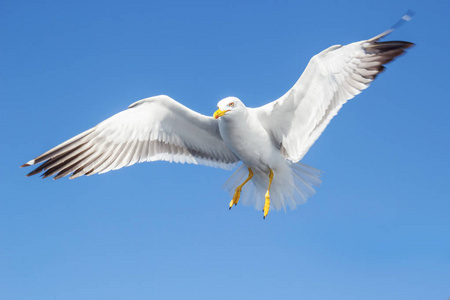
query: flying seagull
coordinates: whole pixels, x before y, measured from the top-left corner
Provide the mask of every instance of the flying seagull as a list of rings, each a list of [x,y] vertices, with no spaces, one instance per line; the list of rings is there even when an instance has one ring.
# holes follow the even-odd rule
[[[412,18],[407,14],[392,28],[370,39],[344,45],[335,45],[319,53],[312,58],[301,76],[291,89],[278,99],[258,108],[247,108],[239,98],[229,97],[219,101],[213,117],[203,115],[189,109],[168,96],[162,95],[143,99],[132,104],[125,110],[55,147],[23,165],[22,167],[43,163],[26,176],[34,175],[43,171],[42,178],[53,176],[55,180],[68,175],[72,178],[106,172],[146,161],[164,161],[197,164],[227,169],[231,169],[241,161],[241,165],[224,185],[232,198],[229,204],[230,210],[242,197],[242,202],[255,205],[256,209],[262,209],[265,219],[271,206],[278,210],[287,206],[292,209],[305,202],[315,191],[313,187],[320,184],[320,171],[300,162],[344,103],[368,87],[387,64],[414,44],[403,41],[379,41],[402,23]]]

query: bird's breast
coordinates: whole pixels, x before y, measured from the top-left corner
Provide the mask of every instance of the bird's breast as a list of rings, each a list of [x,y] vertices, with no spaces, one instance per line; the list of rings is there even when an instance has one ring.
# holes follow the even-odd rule
[[[224,119],[219,121],[219,128],[221,136],[225,143],[247,167],[264,170],[272,166],[281,155],[278,150],[272,142],[269,135],[259,122],[259,120],[253,120],[249,118],[246,120],[238,119],[240,120]]]

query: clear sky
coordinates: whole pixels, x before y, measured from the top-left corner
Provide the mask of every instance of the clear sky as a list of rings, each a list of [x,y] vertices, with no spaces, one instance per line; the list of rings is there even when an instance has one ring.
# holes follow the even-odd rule
[[[0,6],[0,95],[1,99],[0,228],[0,299],[74,299],[447,299],[450,295],[450,199],[447,189],[449,182],[449,97],[450,1],[222,1],[1,1]],[[71,180],[66,178],[57,180],[24,177],[31,170],[19,166],[59,143],[91,127],[143,97],[166,94],[202,114],[213,115],[218,99],[236,95],[252,108],[276,99],[293,85],[313,55],[334,44],[344,44],[372,37],[393,25],[409,8],[416,12],[415,18],[388,38],[417,43],[407,54],[388,66],[367,91],[347,103],[302,161],[324,171],[323,183],[308,203],[288,213],[271,211],[266,221],[253,207],[239,205],[228,211],[229,195],[220,188],[232,172],[207,167],[160,162],[140,164],[105,174]]]

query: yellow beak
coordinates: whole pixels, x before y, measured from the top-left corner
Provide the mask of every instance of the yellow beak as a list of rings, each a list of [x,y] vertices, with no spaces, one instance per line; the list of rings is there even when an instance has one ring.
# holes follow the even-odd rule
[[[222,116],[226,114],[225,113],[229,111],[230,110],[224,110],[218,109],[213,115],[214,118],[217,119]]]

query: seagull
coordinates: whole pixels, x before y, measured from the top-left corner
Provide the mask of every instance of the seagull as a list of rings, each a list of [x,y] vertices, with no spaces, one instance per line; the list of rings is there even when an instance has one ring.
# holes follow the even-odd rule
[[[272,206],[277,210],[295,207],[306,202],[307,198],[315,193],[314,187],[321,185],[321,171],[300,162],[313,144],[345,103],[370,85],[387,64],[414,44],[403,41],[379,41],[412,16],[407,13],[398,23],[386,31],[370,39],[356,42],[346,45],[334,45],[312,57],[302,75],[290,90],[278,99],[263,106],[255,108],[246,107],[243,101],[235,97],[228,97],[219,101],[212,117],[195,112],[166,95],[155,96],[135,102],[126,109],[40,155],[21,167],[42,163],[26,176],[30,176],[43,172],[42,178],[52,176],[57,179],[70,175],[70,179],[106,172],[146,161],[164,161],[195,164],[230,169],[243,162],[224,185],[231,197],[229,209],[238,204],[241,199],[244,204],[252,204],[263,213],[264,220]]]

